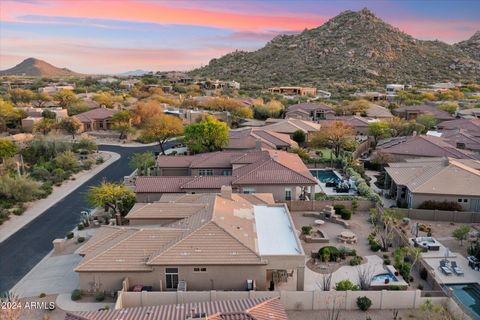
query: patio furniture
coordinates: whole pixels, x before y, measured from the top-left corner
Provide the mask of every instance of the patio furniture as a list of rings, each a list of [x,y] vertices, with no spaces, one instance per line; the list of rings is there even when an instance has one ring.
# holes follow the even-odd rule
[[[353,232],[349,231],[343,231],[338,237],[339,241],[343,242],[344,243],[348,243],[350,244],[355,243],[357,242],[357,238],[355,234]]]
[[[457,265],[456,261],[451,261],[450,264],[450,266],[454,273],[459,276],[463,276],[464,274],[463,270]]]
[[[440,260],[440,265],[439,267],[442,272],[446,275],[448,275],[446,276],[452,275],[452,270],[446,265],[446,261],[444,260]]]
[[[467,258],[469,266],[473,269],[475,270],[479,270],[480,266],[480,260],[478,259],[474,256],[468,256]]]
[[[325,225],[325,221],[320,219],[318,219],[314,221],[315,224],[319,226],[323,225],[324,223]]]

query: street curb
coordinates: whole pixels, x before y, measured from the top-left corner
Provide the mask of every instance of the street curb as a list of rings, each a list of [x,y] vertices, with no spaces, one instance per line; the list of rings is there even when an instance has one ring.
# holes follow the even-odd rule
[[[56,204],[61,201],[67,196],[88,181],[94,176],[121,158],[120,154],[114,152],[106,151],[101,151],[111,155],[110,159],[109,159],[89,172],[87,172],[74,181],[71,186],[72,188],[62,194],[60,198],[52,201],[48,206],[44,208],[39,210],[39,212],[28,215],[28,211],[33,209],[34,207],[30,208],[21,216],[19,216],[17,220],[20,219],[24,220],[21,225],[14,225],[13,222],[9,224],[7,220],[0,228],[1,230],[2,226],[5,230],[0,237],[0,244],[5,241],[32,221],[41,215],[47,210]],[[47,203],[49,198],[50,198],[56,195],[52,192],[47,198],[38,200],[39,201],[45,200]]]

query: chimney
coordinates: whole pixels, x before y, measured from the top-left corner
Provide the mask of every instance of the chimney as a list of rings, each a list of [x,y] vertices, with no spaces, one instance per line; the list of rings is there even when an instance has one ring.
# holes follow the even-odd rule
[[[232,200],[232,187],[230,186],[222,186],[221,189],[221,194],[220,192],[221,197],[230,200]]]

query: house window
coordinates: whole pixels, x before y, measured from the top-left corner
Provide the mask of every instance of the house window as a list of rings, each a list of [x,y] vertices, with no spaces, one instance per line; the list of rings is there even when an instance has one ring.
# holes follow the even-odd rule
[[[285,188],[285,200],[289,201],[292,200],[292,189],[288,188]]]
[[[213,169],[199,169],[199,175],[202,176],[213,176]]]
[[[316,114],[316,119],[326,120],[325,119],[325,112],[323,111],[317,111]]]
[[[460,199],[456,200],[460,203],[462,202],[462,199]]]
[[[227,169],[228,170],[223,170],[222,173],[223,176],[230,176],[232,175],[232,171]]]
[[[101,120],[99,123],[99,128],[103,129],[104,125],[103,127],[103,123]]]
[[[205,267],[194,267],[194,272],[197,273],[203,273],[207,272],[207,268]]]
[[[255,188],[252,188],[247,187],[243,188],[243,193],[246,194],[252,194],[256,192]]]
[[[465,149],[465,143],[457,142],[456,145],[458,149]]]
[[[165,283],[166,289],[176,289],[178,285],[178,268],[166,268],[165,271],[165,276],[166,280]]]
[[[468,202],[468,199],[463,199],[463,202],[466,203]]]

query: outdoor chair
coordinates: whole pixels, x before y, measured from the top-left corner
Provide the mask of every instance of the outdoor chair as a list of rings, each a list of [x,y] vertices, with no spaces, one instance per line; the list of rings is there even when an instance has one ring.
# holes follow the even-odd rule
[[[451,267],[451,268],[455,274],[459,276],[463,276],[464,274],[463,270],[462,269],[462,268],[457,265],[456,261],[451,261],[450,265]]]
[[[452,273],[452,272],[450,268],[446,265],[446,261],[445,260],[441,260],[440,263],[440,267],[439,267],[442,272],[446,275],[448,276],[453,274]]]

